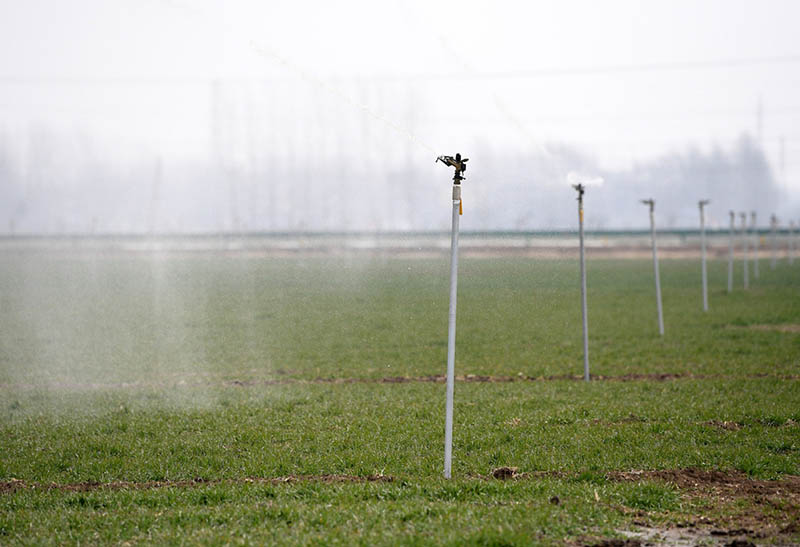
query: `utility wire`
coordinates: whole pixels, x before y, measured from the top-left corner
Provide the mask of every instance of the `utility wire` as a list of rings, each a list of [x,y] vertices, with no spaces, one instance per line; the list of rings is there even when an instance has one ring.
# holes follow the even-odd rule
[[[695,61],[618,65],[538,68],[501,71],[482,71],[468,70],[459,72],[441,73],[379,74],[329,77],[329,81],[366,81],[463,80],[490,80],[519,79],[583,75],[601,75],[619,73],[641,73],[671,71],[754,67],[768,65],[800,64],[800,55],[788,55],[756,58],[737,58]],[[17,84],[70,84],[74,85],[91,84],[103,85],[126,84],[161,85],[207,84],[216,78],[198,76],[172,77],[128,77],[56,76],[0,75],[0,84],[12,85]],[[262,82],[267,83],[278,79],[227,78],[222,81]]]
[[[601,66],[555,67],[483,72],[433,73],[402,76],[398,75],[374,75],[373,79],[384,79],[473,80],[523,79],[530,78],[623,73],[640,73],[669,71],[715,69],[800,63],[800,55],[781,56],[750,58],[735,58],[710,60],[637,64],[626,64]]]

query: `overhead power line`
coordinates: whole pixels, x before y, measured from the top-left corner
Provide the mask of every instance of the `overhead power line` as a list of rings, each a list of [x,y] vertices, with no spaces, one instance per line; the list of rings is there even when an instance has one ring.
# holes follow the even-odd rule
[[[735,58],[711,60],[665,62],[659,63],[628,64],[597,66],[553,67],[483,72],[455,73],[439,73],[415,76],[419,78],[433,79],[516,79],[581,75],[624,73],[644,73],[649,72],[691,70],[713,69],[800,63],[800,55],[779,56],[752,58]]]
[[[737,58],[710,60],[654,63],[564,67],[549,67],[500,71],[466,71],[445,73],[375,74],[344,76],[340,75],[326,78],[331,81],[351,80],[357,81],[464,80],[500,80],[626,73],[632,74],[654,72],[754,67],[758,66],[795,64],[800,63],[800,55],[749,58]],[[173,85],[199,84],[206,85],[215,80],[227,82],[275,82],[281,79],[237,78],[216,78],[201,76],[170,77],[166,76],[111,76],[29,75],[0,75],[0,84],[11,85],[17,84],[44,85],[58,84],[69,85]]]
[[[369,81],[450,80],[503,80],[526,79],[568,76],[601,75],[620,73],[642,73],[672,71],[722,69],[793,64],[800,63],[800,55],[788,55],[756,58],[739,58],[693,61],[683,61],[656,63],[587,66],[559,67],[549,67],[495,71],[470,71],[405,74],[378,74],[354,77],[354,79]]]

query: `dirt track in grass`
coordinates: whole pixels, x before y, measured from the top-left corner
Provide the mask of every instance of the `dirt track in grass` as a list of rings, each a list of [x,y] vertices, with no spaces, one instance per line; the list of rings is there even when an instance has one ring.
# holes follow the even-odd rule
[[[209,379],[207,375],[187,375],[183,377],[177,375],[163,381],[143,381],[103,383],[99,382],[83,383],[72,382],[44,383],[0,383],[0,389],[46,389],[50,388],[69,391],[116,389],[192,387],[220,385],[230,387],[242,387],[323,384],[337,385],[356,384],[397,384],[420,383],[446,383],[446,375],[400,376],[372,378],[368,377],[338,377],[306,379],[291,377],[291,373],[283,373],[281,378],[217,380]],[[741,375],[679,373],[654,373],[646,374],[632,373],[620,375],[592,375],[590,380],[604,382],[658,382],[678,380],[716,380],[763,379],[798,380],[800,375],[780,375],[764,373]],[[456,376],[454,381],[462,383],[505,383],[567,381],[584,381],[583,375],[564,375],[530,376],[525,375],[503,376],[466,374]]]
[[[63,484],[55,483],[45,483],[13,479],[9,481],[0,481],[0,494],[8,494],[23,490],[38,490],[42,491],[55,490],[70,492],[85,492],[99,490],[146,490],[162,488],[182,488],[226,484],[271,484],[275,485],[301,482],[342,483],[392,482],[394,477],[383,475],[370,475],[362,476],[335,474],[325,474],[321,475],[291,475],[280,477],[250,477],[234,479],[208,479],[200,478],[180,480],[146,481],[140,482],[122,481],[102,482],[90,481]]]
[[[416,383],[444,383],[446,379],[445,375],[427,375],[425,376],[401,376],[377,378],[318,378],[310,380],[305,380],[289,378],[256,380],[235,380],[227,381],[225,385],[244,387],[260,385],[275,385],[301,383],[318,384],[345,384],[368,383],[391,384]],[[800,375],[778,375],[766,374],[734,375],[710,375],[686,373],[655,373],[647,374],[629,373],[629,374],[609,376],[599,375],[591,375],[591,381],[618,382],[651,381],[664,381],[686,379],[753,379],[770,378],[786,380],[795,380],[800,379]],[[568,381],[583,381],[584,377],[580,375],[516,376],[500,376],[468,374],[455,376],[455,381],[467,383],[501,383],[524,382]]]
[[[777,480],[754,479],[739,471],[706,470],[693,468],[671,470],[638,470],[605,472],[604,477],[608,480],[618,482],[660,481],[672,484],[681,490],[696,494],[708,494],[734,497],[765,496],[789,496],[800,502],[800,476],[786,475]],[[281,477],[251,477],[228,479],[214,479],[196,478],[192,479],[136,482],[126,481],[99,482],[91,481],[64,484],[29,481],[15,479],[0,481],[0,493],[10,493],[28,489],[74,491],[79,492],[103,489],[118,490],[122,489],[141,490],[160,488],[176,488],[208,485],[257,483],[270,484],[288,484],[300,482],[345,483],[393,482],[395,477],[380,474],[364,475],[322,474],[318,475],[289,475]],[[577,472],[547,471],[521,472],[515,467],[500,467],[485,475],[472,475],[468,478],[487,480],[533,480],[549,478],[560,479],[571,479],[579,477]]]

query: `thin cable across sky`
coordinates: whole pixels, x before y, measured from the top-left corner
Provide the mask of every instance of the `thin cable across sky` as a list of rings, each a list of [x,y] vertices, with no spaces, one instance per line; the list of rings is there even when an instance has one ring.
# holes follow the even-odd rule
[[[603,75],[619,73],[631,74],[670,71],[726,69],[752,68],[761,66],[795,64],[800,63],[800,54],[768,57],[664,62],[660,63],[562,67],[548,67],[501,71],[482,71],[476,70],[453,72],[425,73],[360,74],[351,76],[341,75],[325,77],[329,80],[385,81],[444,80],[500,80],[583,75]],[[102,77],[87,75],[7,75],[0,75],[0,84],[13,85],[52,85],[56,84],[73,85],[175,85],[191,84],[207,85],[215,79],[203,76],[191,77]],[[267,83],[279,79],[249,78],[215,78],[227,82],[254,82]]]

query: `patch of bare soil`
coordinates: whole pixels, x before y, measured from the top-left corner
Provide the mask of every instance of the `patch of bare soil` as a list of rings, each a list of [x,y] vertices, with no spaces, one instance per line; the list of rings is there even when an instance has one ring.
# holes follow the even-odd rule
[[[184,480],[147,481],[141,482],[117,481],[103,483],[92,481],[65,484],[51,483],[42,483],[13,479],[6,481],[0,481],[0,494],[13,493],[22,490],[57,490],[69,492],[85,492],[103,489],[114,490],[143,490],[161,488],[182,488],[205,485],[257,483],[266,484],[287,484],[301,482],[340,483],[393,482],[393,477],[380,474],[362,476],[335,474],[325,474],[323,475],[290,475],[282,477],[250,477],[235,479],[209,479],[199,478]]]
[[[709,420],[711,421],[704,422],[704,425],[707,425],[730,431],[737,431],[742,428],[743,424],[733,421]]]
[[[610,479],[624,481],[659,480],[675,485],[690,499],[703,501],[709,509],[704,516],[682,523],[682,528],[693,530],[695,534],[707,535],[725,545],[752,545],[752,539],[773,538],[785,543],[789,537],[797,538],[800,519],[800,476],[788,475],[774,481],[754,479],[738,471],[705,470],[688,468],[679,470],[669,470],[614,472],[606,474]]]
[[[587,543],[586,545],[590,547],[638,547],[643,545],[641,541],[637,539],[607,539],[594,543]]]
[[[624,482],[657,481],[667,482],[692,495],[709,495],[734,498],[750,497],[781,496],[788,501],[796,498],[800,511],[800,476],[792,475],[784,475],[780,480],[766,480],[754,479],[739,471],[733,470],[727,471],[686,468],[675,470],[649,470],[611,471],[604,474],[609,480]],[[488,477],[475,474],[475,478],[516,479],[563,478],[577,476],[576,472],[550,471],[520,472],[517,467],[504,466],[492,470]]]
[[[764,496],[777,495],[797,497],[800,502],[800,476],[788,475],[779,480],[771,481],[754,479],[739,471],[704,470],[692,468],[676,470],[624,471],[608,472],[607,477],[613,480],[624,481],[659,480],[673,484],[679,488],[694,493],[706,493],[736,497]]]
[[[711,530],[691,527],[665,528],[641,526],[634,530],[623,530],[617,531],[628,539],[606,540],[606,541],[629,542],[627,545],[661,546],[680,547],[693,547],[699,545],[706,545],[740,547],[755,545],[750,539],[755,538],[761,538],[766,537],[749,529]],[[600,543],[590,543],[593,545],[604,544]],[[616,543],[620,545],[626,545],[626,543]]]
[[[668,517],[679,522],[669,527],[660,526],[664,516],[631,509],[623,506],[619,508],[623,513],[636,518],[633,522],[637,529],[620,531],[627,539],[607,539],[585,540],[579,545],[666,545],[685,546],[701,544],[718,545],[751,545],[753,539],[769,538],[784,544],[797,539],[800,534],[800,476],[788,475],[774,481],[754,479],[741,472],[687,468],[678,470],[616,471],[606,473],[607,479],[615,481],[660,481],[674,484],[689,501],[700,503],[705,508],[700,516],[681,517],[674,514]],[[488,476],[475,476],[484,480],[521,480],[576,477],[578,473],[553,471],[521,472],[515,467],[502,467],[493,470]]]
[[[512,467],[504,466],[493,469],[491,474],[493,478],[498,479],[504,480],[509,479],[518,478],[518,467]]]

